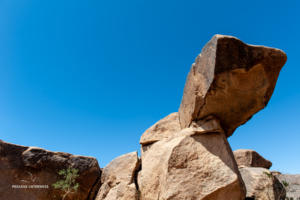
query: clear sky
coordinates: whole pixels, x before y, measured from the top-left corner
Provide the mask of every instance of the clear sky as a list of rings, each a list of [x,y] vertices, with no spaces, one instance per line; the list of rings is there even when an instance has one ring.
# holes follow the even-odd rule
[[[205,43],[216,33],[236,36],[247,43],[270,46],[283,49],[288,54],[288,60],[280,75],[275,91],[268,107],[252,118],[247,124],[240,127],[229,140],[233,149],[246,148],[254,149],[273,162],[273,169],[288,173],[300,173],[300,88],[299,81],[300,39],[300,0],[268,1],[257,0],[245,1],[211,1],[187,0],[183,1],[139,0],[87,0],[83,1],[55,0],[48,1],[34,0],[0,0],[0,139],[17,144],[42,147],[51,150],[96,157],[102,167],[119,155],[139,149],[139,138],[143,132],[157,121],[170,113],[178,111],[186,77],[191,65]]]

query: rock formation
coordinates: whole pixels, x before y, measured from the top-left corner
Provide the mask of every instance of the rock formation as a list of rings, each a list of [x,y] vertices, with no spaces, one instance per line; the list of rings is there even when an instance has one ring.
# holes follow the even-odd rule
[[[156,123],[141,136],[140,142],[142,151],[141,161],[138,157],[136,152],[123,155],[114,160],[104,168],[102,174],[97,162],[94,158],[47,151],[39,148],[19,146],[0,142],[0,199],[13,200],[72,200],[89,200],[93,199],[100,200],[244,200],[247,192],[247,197],[259,200],[279,199],[284,197],[284,191],[278,179],[266,168],[270,168],[271,162],[267,161],[254,151],[236,151],[234,155],[227,140],[238,126],[248,121],[253,115],[266,106],[273,92],[280,71],[286,61],[286,55],[280,50],[268,47],[247,45],[236,38],[229,36],[215,35],[204,47],[192,66],[187,78],[181,103],[178,113],[172,113]],[[48,185],[47,190],[14,189],[12,185]],[[70,173],[68,185],[72,185],[72,190],[60,190],[60,185],[64,189],[66,184],[62,178]]]
[[[201,54],[197,57],[195,62],[192,66],[187,79],[182,100],[179,111],[179,119],[182,128],[189,127],[193,121],[197,121],[209,115],[213,115],[219,119],[224,130],[227,136],[230,136],[239,125],[243,124],[249,120],[251,116],[266,106],[272,94],[280,71],[286,61],[286,57],[285,53],[277,49],[260,46],[247,45],[236,38],[230,36],[216,35],[203,47]]]
[[[280,71],[286,60],[286,56],[281,50],[260,46],[253,46],[245,44],[235,37],[216,35],[207,43],[193,65],[187,79],[181,104],[178,113],[173,113],[156,123],[143,134],[140,141],[142,148],[142,166],[138,179],[141,200],[179,200],[184,199],[207,200],[241,200],[245,198],[246,194],[243,182],[231,149],[226,138],[230,136],[238,126],[246,122],[257,112],[266,106],[272,94]],[[263,165],[270,168],[270,163],[253,153],[252,157],[240,158],[242,160],[249,161],[248,165]]]
[[[170,200],[193,199],[198,200],[202,199],[209,200],[243,200],[245,195],[243,183],[239,174],[238,169],[225,135],[224,132],[214,132],[215,129],[219,129],[219,127],[214,127],[212,133],[207,130],[201,130],[201,128],[187,128],[182,130],[174,137],[161,140],[153,144],[142,158],[142,169],[139,174],[138,178],[138,182],[140,190],[141,200]]]
[[[240,149],[233,152],[234,156],[237,162],[238,166],[255,167],[260,167],[268,169],[272,166],[272,163],[268,160],[267,160],[255,151],[246,149]]]
[[[141,137],[140,142],[143,146],[146,146],[156,142],[165,138],[173,137],[175,134],[181,130],[179,120],[178,113],[176,112],[177,113],[172,113],[159,121],[147,130],[144,133]]]
[[[98,186],[98,180],[101,174],[97,159],[90,157],[77,156],[66,153],[47,151],[41,148],[20,146],[0,141],[0,199],[11,200],[65,200],[78,199],[82,200],[93,199]],[[63,174],[60,175],[60,171],[63,170],[67,171],[69,169],[74,169],[76,178],[74,184],[69,185],[72,187],[78,184],[78,189],[70,192],[67,195],[67,191],[62,188],[55,189],[52,185],[64,180]]]
[[[275,175],[281,182],[284,186],[286,190],[286,194],[287,200],[299,200],[300,198],[300,174],[296,175],[289,174],[285,174],[277,173],[277,175]]]
[[[246,197],[249,199],[262,200],[285,200],[286,191],[284,187],[278,179],[274,176],[272,174],[268,169],[257,167],[241,167],[240,170],[243,180],[246,186],[247,193]]]
[[[101,181],[101,187],[97,195],[96,200],[138,200],[138,193],[137,186],[135,183],[135,178],[138,168],[139,170],[140,163],[136,152],[132,152],[134,153],[129,153],[121,156],[117,158],[107,165],[103,170]]]

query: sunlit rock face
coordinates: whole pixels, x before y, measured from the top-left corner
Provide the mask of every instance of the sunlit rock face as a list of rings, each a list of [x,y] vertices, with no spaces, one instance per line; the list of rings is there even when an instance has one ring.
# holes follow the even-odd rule
[[[140,162],[136,152],[132,152],[118,157],[109,163],[103,170],[101,181],[101,187],[98,192],[96,200],[138,200],[138,193],[137,186],[135,182],[136,173],[140,166]]]
[[[172,135],[174,137],[166,137],[152,144],[142,156],[142,169],[139,173],[138,180],[141,200],[180,200],[184,199],[207,200],[244,200],[245,196],[245,189],[233,155],[224,133],[216,120],[210,118],[210,122],[204,123],[203,127],[195,125],[192,127],[184,129],[177,133]]]

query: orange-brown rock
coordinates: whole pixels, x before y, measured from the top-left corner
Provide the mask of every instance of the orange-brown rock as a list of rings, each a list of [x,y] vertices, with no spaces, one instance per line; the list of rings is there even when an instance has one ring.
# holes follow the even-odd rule
[[[140,163],[136,152],[132,152],[118,157],[111,162],[103,169],[103,173],[101,179],[101,187],[97,195],[96,200],[138,200],[138,192],[137,187],[135,183],[135,178],[137,171],[140,167]]]
[[[172,137],[175,134],[181,130],[181,129],[177,112],[170,114],[164,118],[160,120],[144,132],[140,139],[140,144],[145,145],[143,146],[148,145],[158,141],[164,138]]]
[[[220,128],[215,128],[210,132],[194,125],[194,127],[190,127],[182,130],[171,137],[162,139],[152,144],[152,145],[142,157],[142,169],[139,173],[138,178],[138,183],[140,191],[140,200],[181,200],[185,199],[196,200],[244,200],[245,196],[245,189],[230,147],[228,143],[225,135]],[[213,122],[210,124],[218,124]]]
[[[0,199],[11,200],[63,200],[71,200],[75,199],[82,200],[90,200],[94,198],[94,192],[101,175],[101,171],[96,159],[91,157],[77,156],[66,153],[48,151],[40,148],[20,146],[4,142],[0,140]],[[65,179],[59,175],[59,170],[71,169],[69,168],[78,170],[78,176],[75,180],[75,184],[78,183],[79,185],[78,189],[65,195],[67,193],[61,189],[54,189],[53,184]]]
[[[259,167],[268,169],[272,166],[272,162],[271,162],[268,160],[267,160],[255,151],[254,150],[244,149],[240,149],[233,152],[234,156],[237,162],[238,166],[255,167]]]
[[[141,150],[142,156],[143,157],[146,151],[148,151],[154,143],[164,139],[173,138],[181,135],[189,129],[184,129],[186,130],[181,132],[181,130],[180,125],[178,117],[178,113],[171,113],[171,114],[160,120],[151,127],[145,131],[143,135],[141,136],[140,143],[142,146]],[[219,121],[215,119],[211,116],[193,123],[190,127],[193,131],[197,132],[201,132],[202,134],[206,132],[223,132],[223,130],[220,125]]]
[[[219,35],[215,35],[204,47],[192,66],[188,75],[181,104],[179,110],[179,117],[181,128],[189,127],[193,121],[200,120],[207,116],[212,115],[219,119],[227,137],[231,136],[237,127],[246,122],[257,112],[266,106],[273,92],[280,71],[287,59],[285,53],[278,49],[259,46],[247,45],[235,37]]]

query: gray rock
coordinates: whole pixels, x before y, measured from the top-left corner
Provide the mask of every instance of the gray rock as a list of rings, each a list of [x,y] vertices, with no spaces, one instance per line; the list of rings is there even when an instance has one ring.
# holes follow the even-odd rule
[[[242,177],[243,180],[246,186],[246,189],[247,193],[246,197],[250,199],[252,198],[256,200],[285,200],[285,198],[286,192],[284,187],[276,177],[272,175],[272,174],[268,169],[255,167],[243,167],[239,169],[241,173]]]
[[[287,192],[286,197],[290,200],[293,198],[293,200],[300,200],[300,174],[277,174],[276,176],[281,182],[285,187]]]

